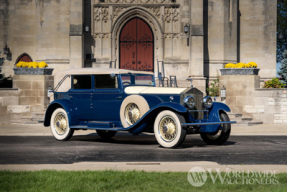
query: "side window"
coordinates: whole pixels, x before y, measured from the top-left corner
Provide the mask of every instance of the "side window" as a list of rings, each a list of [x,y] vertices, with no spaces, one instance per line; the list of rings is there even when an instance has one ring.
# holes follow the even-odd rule
[[[112,78],[109,74],[105,74],[107,75],[95,75],[95,89],[117,89],[118,87],[117,77]]]
[[[89,75],[76,75],[74,76],[73,77],[73,89],[91,89],[92,87],[92,80],[91,80],[92,78],[91,77],[93,76]]]

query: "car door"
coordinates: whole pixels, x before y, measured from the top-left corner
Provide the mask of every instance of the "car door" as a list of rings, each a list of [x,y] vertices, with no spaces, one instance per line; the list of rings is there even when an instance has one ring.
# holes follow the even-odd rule
[[[118,78],[117,76],[113,77],[112,78],[110,74],[104,74],[100,75],[94,75],[94,87],[92,99],[93,105],[93,118],[98,121],[110,122],[115,121],[120,121],[120,108],[122,101],[122,93],[120,89],[119,90]]]
[[[76,116],[77,120],[80,121],[87,120],[91,120],[93,117],[92,112],[93,114],[92,103],[92,94],[91,96],[92,90],[92,75],[73,75],[72,78],[72,83],[71,88],[69,92],[70,99],[71,101],[75,107],[74,109],[77,115]]]

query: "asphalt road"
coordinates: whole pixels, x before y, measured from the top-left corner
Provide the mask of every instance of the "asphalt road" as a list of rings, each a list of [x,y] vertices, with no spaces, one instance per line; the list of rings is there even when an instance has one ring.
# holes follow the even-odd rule
[[[135,136],[120,133],[109,141],[104,141],[95,134],[91,134],[86,136],[74,136],[68,141],[56,141],[53,137],[47,136],[0,136],[0,164],[68,164],[76,162],[90,161],[99,162],[146,162],[191,161],[212,161],[221,164],[287,164],[287,136],[231,136],[225,144],[220,146],[210,146],[205,144],[198,135],[188,135],[184,143],[181,148],[173,149],[167,149],[160,147],[153,135],[142,135]]]

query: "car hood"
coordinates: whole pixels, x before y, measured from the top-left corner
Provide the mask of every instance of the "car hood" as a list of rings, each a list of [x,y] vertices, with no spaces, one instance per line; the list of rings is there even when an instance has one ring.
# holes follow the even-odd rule
[[[187,89],[185,88],[181,88],[163,87],[159,87],[141,86],[128,86],[130,87],[126,87],[124,90],[126,94],[179,94],[185,90]]]

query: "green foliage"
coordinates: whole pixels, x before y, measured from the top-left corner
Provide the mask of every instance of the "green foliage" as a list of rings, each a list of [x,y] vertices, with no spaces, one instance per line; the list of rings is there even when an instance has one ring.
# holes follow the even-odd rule
[[[271,80],[265,81],[264,84],[263,88],[284,88],[285,86],[285,84],[280,81],[279,78],[274,78]]]
[[[260,184],[253,180],[253,184],[241,184],[239,179],[239,184],[227,184],[226,182],[222,184],[218,178],[214,185],[209,174],[208,175],[206,183],[201,187],[193,187],[188,181],[187,176],[187,172],[155,172],[133,171],[51,171],[40,171],[20,172],[0,171],[0,191],[13,191],[17,192],[22,191],[42,192],[47,191],[49,192],[54,191],[71,191],[75,192],[82,191],[90,191],[109,192],[114,191],[121,192],[139,192],[143,191],[152,192],[163,191],[161,192],[172,191],[180,192],[183,191],[198,191],[202,192],[211,191],[221,192],[236,191],[244,192],[249,191],[262,192],[266,191],[270,192],[275,191],[286,191],[287,183],[287,174],[276,174],[276,179],[280,184]],[[232,183],[235,183],[236,178],[233,178]],[[221,176],[224,177],[225,173],[221,173]],[[215,177],[216,173],[212,175]],[[257,176],[254,180],[259,178]],[[247,177],[246,173],[244,177]]]
[[[283,60],[282,58],[280,70],[278,73],[280,76],[280,80],[284,82],[286,85],[287,83],[287,50],[285,50],[283,54]]]
[[[212,82],[208,84],[207,92],[209,93],[209,96],[214,96],[218,97],[219,95],[219,74],[217,74],[216,79],[212,81]]]
[[[287,49],[287,11],[287,0],[278,0],[277,3],[277,60],[278,62],[282,60],[282,55],[285,49]],[[284,36],[283,40],[279,38],[279,35],[281,32]]]

